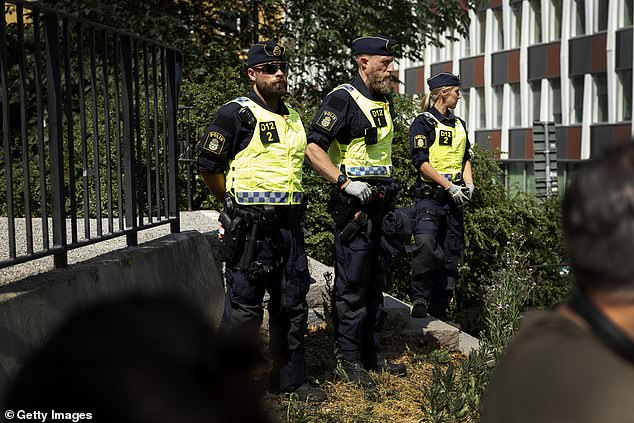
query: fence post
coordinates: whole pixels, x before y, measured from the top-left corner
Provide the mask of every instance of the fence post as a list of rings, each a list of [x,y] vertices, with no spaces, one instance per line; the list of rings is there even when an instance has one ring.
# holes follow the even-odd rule
[[[61,247],[61,251],[54,253],[54,259],[55,267],[66,267],[68,263],[66,247],[67,243],[66,236],[64,174],[62,111],[62,104],[60,62],[60,47],[57,15],[50,13],[44,16],[45,28],[45,38],[47,67],[48,116],[50,155],[51,187],[53,234],[53,244],[55,249]]]
[[[177,152],[177,131],[178,89],[177,85],[180,75],[177,75],[177,59],[175,51],[171,50],[167,52],[167,81],[168,85],[167,89],[168,115],[168,161],[169,183],[169,205],[168,214],[170,218],[175,217],[170,224],[172,233],[180,232],[179,211],[178,179]]]
[[[132,228],[133,230],[127,233],[127,243],[130,247],[138,245],[136,203],[136,161],[134,144],[133,99],[132,63],[131,50],[131,40],[129,36],[121,36],[120,42],[122,85],[122,105],[123,135],[124,174],[126,229]]]

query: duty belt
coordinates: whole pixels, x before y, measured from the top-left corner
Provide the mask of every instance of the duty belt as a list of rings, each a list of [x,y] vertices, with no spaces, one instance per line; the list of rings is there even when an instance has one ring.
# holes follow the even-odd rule
[[[232,217],[240,217],[250,224],[250,222],[258,221],[265,224],[267,223],[279,226],[286,226],[301,222],[304,212],[304,207],[301,205],[293,205],[247,206],[239,205],[234,205],[231,213]]]

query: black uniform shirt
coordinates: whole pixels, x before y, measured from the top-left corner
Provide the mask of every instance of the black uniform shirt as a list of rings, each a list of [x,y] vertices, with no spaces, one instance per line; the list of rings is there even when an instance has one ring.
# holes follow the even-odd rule
[[[339,89],[325,97],[307,132],[308,143],[316,143],[326,152],[335,138],[342,144],[349,144],[352,139],[365,137],[365,129],[372,127],[371,123],[363,113],[348,91],[344,89]],[[390,115],[394,121],[395,113],[391,96],[379,94],[372,95],[369,89],[362,80],[359,74],[349,82],[364,96],[374,101],[389,101]]]
[[[219,109],[213,117],[210,125],[197,145],[198,157],[197,163],[199,171],[213,173],[225,173],[228,169],[228,162],[235,157],[237,153],[247,147],[253,135],[255,127],[250,127],[240,120],[238,113],[243,106],[238,103],[232,101]],[[267,110],[283,116],[291,114],[286,105],[280,100],[277,111],[271,110],[252,89],[246,96]]]
[[[416,117],[410,128],[410,149],[413,163],[416,169],[419,169],[423,162],[429,162],[429,149],[435,141],[435,127],[433,123],[428,121],[422,114]],[[429,111],[437,120],[443,124],[451,127],[455,127],[456,119],[459,119],[464,128],[465,132],[467,130],[465,122],[461,119],[457,117],[450,111],[447,116],[442,115],[433,105]],[[414,140],[416,136],[422,134],[426,137],[426,148],[415,148]],[[467,136],[465,152],[463,159],[463,163],[470,159],[470,154],[469,152],[470,144]]]

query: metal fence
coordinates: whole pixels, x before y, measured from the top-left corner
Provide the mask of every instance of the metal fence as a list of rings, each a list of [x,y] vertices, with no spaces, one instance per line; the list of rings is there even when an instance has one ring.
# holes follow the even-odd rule
[[[180,152],[179,161],[184,166],[186,185],[186,194],[188,211],[194,210],[193,195],[196,188],[196,179],[197,175],[195,163],[197,163],[195,147],[199,137],[198,128],[192,118],[192,112],[200,112],[200,109],[192,106],[180,106],[178,111],[179,131],[179,140]]]
[[[136,245],[138,230],[170,223],[172,232],[179,232],[179,213],[177,178],[177,109],[182,60],[180,52],[172,47],[94,23],[25,0],[2,0],[0,4],[4,13],[0,21],[0,127],[3,146],[0,156],[0,216],[6,216],[6,233],[0,234],[0,239],[6,239],[8,255],[0,256],[0,268],[53,254],[56,267],[67,265],[67,250],[125,235],[128,245]]]

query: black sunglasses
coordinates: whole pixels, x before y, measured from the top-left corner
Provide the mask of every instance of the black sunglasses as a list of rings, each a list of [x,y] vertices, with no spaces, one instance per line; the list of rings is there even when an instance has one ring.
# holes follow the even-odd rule
[[[288,64],[285,62],[280,62],[278,63],[268,63],[252,67],[255,69],[263,73],[272,75],[276,74],[279,69],[285,74],[288,70]]]

